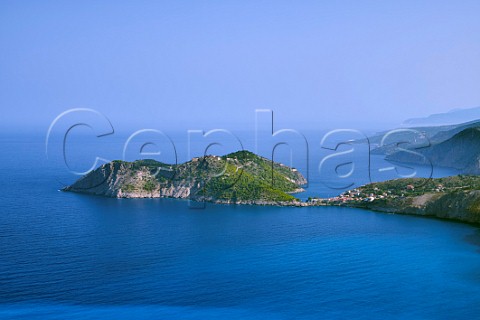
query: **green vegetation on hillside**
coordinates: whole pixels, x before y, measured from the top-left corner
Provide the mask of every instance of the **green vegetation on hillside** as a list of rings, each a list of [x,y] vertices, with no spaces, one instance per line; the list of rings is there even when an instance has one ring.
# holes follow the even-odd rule
[[[207,195],[219,199],[227,200],[231,199],[233,201],[259,199],[267,201],[291,201],[295,199],[294,197],[285,192],[296,190],[290,186],[287,189],[286,184],[282,184],[276,183],[275,188],[265,176],[255,176],[246,170],[237,170],[236,166],[228,163],[224,175],[210,179],[206,184],[203,192]]]

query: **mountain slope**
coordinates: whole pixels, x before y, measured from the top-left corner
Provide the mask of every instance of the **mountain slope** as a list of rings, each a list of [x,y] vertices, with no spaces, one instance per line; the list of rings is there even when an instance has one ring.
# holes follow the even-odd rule
[[[480,128],[478,127],[465,129],[456,134],[451,138],[445,141],[425,149],[414,150],[424,155],[435,166],[451,167],[460,170],[465,173],[477,174],[480,173],[479,161],[480,157]],[[421,163],[421,158],[405,152],[397,152],[385,157],[388,160],[411,163]]]
[[[151,160],[141,160],[133,162],[113,161],[98,168],[64,189],[68,191],[121,198],[152,198],[161,197],[186,198],[199,201],[203,200],[216,202],[237,203],[291,201],[296,200],[290,193],[302,190],[300,186],[306,183],[305,178],[296,170],[278,163],[273,162],[247,151],[239,151],[222,157],[210,156],[195,158],[188,162],[176,165],[170,165]]]
[[[421,138],[420,139],[416,146],[425,146],[426,141],[429,141],[431,145],[438,144],[447,140],[464,130],[470,128],[480,127],[480,121],[476,120],[455,125],[430,126],[422,127],[414,127],[402,128],[408,131],[396,133],[392,138],[395,139],[395,143],[390,143],[380,147],[379,145],[383,137],[391,131],[383,131],[368,138],[373,147],[372,154],[389,154],[394,152],[397,144],[396,142],[411,141],[411,147],[414,147],[416,143],[411,140],[416,136],[409,129],[419,133],[416,138]]]
[[[462,131],[469,128],[473,128],[480,127],[480,121],[476,120],[468,122],[457,125],[452,128],[448,130],[443,130],[436,133],[430,140],[433,144],[441,143],[442,142],[447,140],[451,138]]]

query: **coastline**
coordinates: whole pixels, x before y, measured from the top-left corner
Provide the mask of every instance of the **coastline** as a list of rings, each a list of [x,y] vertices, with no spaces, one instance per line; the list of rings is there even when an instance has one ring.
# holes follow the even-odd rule
[[[444,217],[433,214],[429,214],[419,209],[415,212],[410,210],[406,210],[390,207],[370,205],[360,205],[352,203],[339,203],[316,201],[276,201],[254,200],[246,200],[233,202],[232,200],[193,199],[174,197],[158,197],[153,196],[149,197],[119,197],[85,193],[79,192],[72,192],[79,194],[89,196],[93,195],[99,197],[115,199],[154,199],[187,200],[193,201],[199,203],[205,202],[210,204],[232,206],[263,206],[286,207],[294,207],[298,208],[303,207],[340,207],[365,210],[383,214],[388,214],[392,215],[396,214],[401,215],[446,221],[466,224],[477,227],[480,227],[480,222],[474,222],[455,217]],[[71,192],[67,190],[61,189],[62,192]]]

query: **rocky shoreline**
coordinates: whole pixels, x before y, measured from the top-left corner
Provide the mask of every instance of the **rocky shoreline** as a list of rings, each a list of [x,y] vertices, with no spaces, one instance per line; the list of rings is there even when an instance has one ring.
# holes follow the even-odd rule
[[[480,177],[459,175],[450,177],[430,179],[421,178],[401,179],[369,184],[343,193],[337,197],[326,199],[315,199],[325,205],[340,206],[358,208],[387,213],[422,216],[463,222],[480,225]]]

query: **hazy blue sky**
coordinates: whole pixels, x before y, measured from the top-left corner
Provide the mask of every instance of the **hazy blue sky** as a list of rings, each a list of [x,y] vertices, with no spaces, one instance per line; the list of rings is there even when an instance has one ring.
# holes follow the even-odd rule
[[[480,1],[221,1],[0,1],[0,99],[2,127],[47,129],[50,122],[61,112],[72,107],[94,108],[108,116],[117,129],[155,128],[169,130],[173,128],[254,128],[254,109],[269,108],[275,111],[278,126],[295,128],[354,127],[360,128],[400,123],[407,118],[480,105]]]

